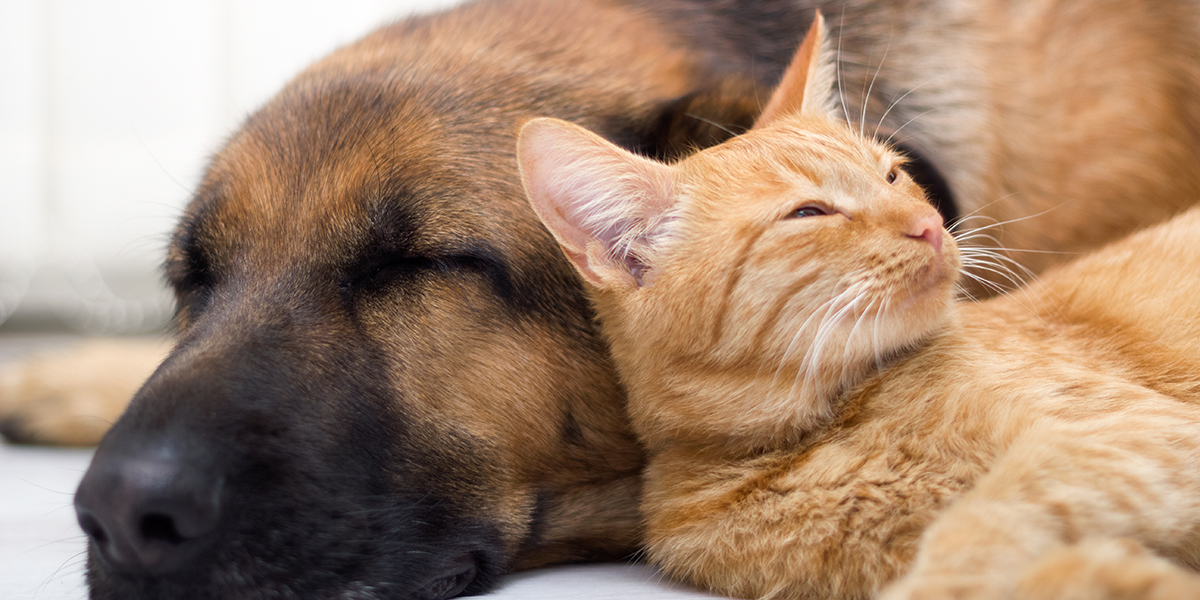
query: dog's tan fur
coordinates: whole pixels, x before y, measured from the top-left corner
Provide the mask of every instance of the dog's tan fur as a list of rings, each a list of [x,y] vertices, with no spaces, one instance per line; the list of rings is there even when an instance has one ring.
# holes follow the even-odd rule
[[[1184,1],[1161,5],[1153,11],[1113,6],[1101,7],[1083,0],[1062,0],[1050,3],[977,2],[958,7],[953,30],[939,33],[932,24],[912,23],[922,15],[901,2],[875,8],[872,21],[844,32],[847,60],[900,72],[916,92],[933,88],[955,106],[934,108],[903,129],[926,128],[944,148],[919,148],[944,162],[952,186],[968,200],[963,211],[979,227],[1002,221],[1004,226],[989,233],[1033,272],[1175,213],[1199,197],[1200,106],[1195,103],[1200,57],[1195,41],[1199,9]],[[60,352],[29,363],[6,366],[0,387],[3,414],[29,424],[20,438],[51,444],[88,445],[96,443],[102,430],[70,423],[75,418],[116,420],[137,382],[162,358],[159,342],[122,342],[103,352],[94,344],[73,357]],[[679,75],[686,63],[669,42],[636,47],[660,33],[635,15],[613,11],[588,23],[612,24],[611,29],[585,28],[593,37],[575,37],[571,44],[578,52],[556,56],[562,64],[640,62],[646,69],[646,82],[665,91],[687,89]],[[523,59],[466,32],[479,26],[476,15],[448,20],[427,35],[425,54],[402,57],[381,53],[374,60],[434,61],[437,57],[474,55],[476,69]],[[345,69],[369,59],[373,44],[369,40],[321,62],[311,71]],[[124,354],[118,375],[86,365],[100,354],[110,358]],[[842,92],[852,118],[863,102],[861,89],[848,84]],[[46,377],[42,366],[57,360],[75,375]],[[494,33],[507,34],[503,27],[524,17],[498,13]],[[569,11],[545,26],[572,30]],[[877,98],[868,105],[868,116],[889,111]],[[604,81],[590,81],[586,91],[604,87]],[[636,45],[628,55],[616,51],[632,43]],[[902,128],[895,139],[911,139]]]
[[[636,498],[641,455],[624,418],[621,394],[571,272],[523,202],[513,154],[518,126],[543,114],[568,119],[658,157],[671,158],[747,127],[801,35],[812,6],[786,2],[785,17],[765,24],[675,2],[492,0],[385,28],[317,63],[246,123],[214,161],[176,237],[168,267],[180,298],[183,342],[141,395],[143,408],[196,361],[214,361],[239,343],[232,329],[217,343],[215,330],[268,323],[297,305],[324,312],[297,347],[331,356],[349,340],[371,343],[387,366],[374,374],[396,390],[396,406],[421,430],[409,437],[439,452],[448,467],[429,476],[469,498],[500,531],[510,568],[620,554],[637,542]],[[840,50],[844,113],[909,146],[939,169],[968,227],[1010,221],[988,231],[1033,270],[1165,217],[1200,198],[1200,121],[1194,99],[1200,91],[1199,21],[1194,3],[1101,4],[1073,0],[1015,3],[984,0],[934,3],[913,1],[825,3]],[[423,276],[378,294],[350,319],[326,288],[369,243],[388,194],[396,195],[417,228],[402,241],[419,252],[486,243],[503,269],[536,310],[515,316],[495,298],[487,269],[455,268],[451,278]],[[44,413],[66,411],[93,382],[82,378],[37,384],[35,372],[16,364],[20,388],[0,389],[12,437],[54,443],[90,443],[94,437],[38,426]],[[193,285],[188,274],[198,253],[220,280]],[[132,388],[95,403],[113,420]],[[452,477],[482,465],[480,484],[460,484]],[[367,97],[393,103],[390,114],[373,112]],[[221,312],[197,300],[212,288]],[[446,445],[447,439],[471,438],[472,444]],[[132,359],[149,372],[152,358]],[[402,177],[401,195],[388,177]]]

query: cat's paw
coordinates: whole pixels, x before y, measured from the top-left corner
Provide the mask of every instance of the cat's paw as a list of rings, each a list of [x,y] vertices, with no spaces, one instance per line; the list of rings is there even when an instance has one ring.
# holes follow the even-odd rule
[[[84,342],[63,350],[41,353],[28,358],[0,365],[0,435],[12,442],[80,446],[95,445],[124,409],[132,396],[166,354],[168,347],[165,341],[140,339],[107,339]]]
[[[1018,585],[1017,597],[1023,600],[1200,600],[1200,576],[1154,554],[1136,541],[1128,539],[1105,539],[1101,540],[1087,540],[1046,556],[1025,572]]]
[[[1001,588],[981,577],[969,575],[951,574],[926,574],[914,573],[902,578],[888,587],[877,596],[878,600],[999,600],[1009,597]]]

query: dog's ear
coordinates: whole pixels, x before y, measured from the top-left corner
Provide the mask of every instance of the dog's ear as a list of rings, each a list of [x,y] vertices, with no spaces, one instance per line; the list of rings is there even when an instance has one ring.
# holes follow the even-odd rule
[[[823,15],[817,11],[809,30],[759,118],[755,121],[754,128],[759,128],[787,115],[794,114],[828,117],[832,114],[834,103],[834,82],[836,78],[836,62],[831,52],[826,48],[828,36]]]
[[[593,285],[605,288],[631,288],[649,283],[656,240],[662,235],[672,201],[672,170],[669,166],[631,153],[576,125],[556,119],[540,118],[529,122],[522,128],[518,144],[518,160],[525,191],[534,210],[585,279]]]

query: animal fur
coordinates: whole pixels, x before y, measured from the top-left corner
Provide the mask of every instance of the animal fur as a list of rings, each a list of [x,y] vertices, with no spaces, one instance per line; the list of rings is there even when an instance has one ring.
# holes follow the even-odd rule
[[[246,122],[214,159],[172,239],[167,272],[178,297],[181,325],[175,348],[137,394],[116,392],[97,415],[115,421],[81,490],[80,512],[93,538],[89,574],[93,598],[438,597],[487,590],[503,572],[555,562],[625,556],[639,546],[642,532],[636,506],[644,457],[625,416],[623,396],[577,277],[524,203],[513,153],[519,124],[540,115],[568,119],[645,155],[672,160],[748,128],[791,55],[814,7],[806,2],[489,0],[388,26],[314,64]],[[1145,6],[1068,1],[1018,3],[976,2],[824,2],[837,43],[845,111],[852,120],[905,144],[945,213],[1011,222],[993,233],[1014,249],[1077,252],[1174,213],[1197,197],[1196,6],[1180,1]],[[70,409],[90,380],[43,382],[16,364],[20,396],[5,393],[6,434],[12,439],[88,443],[44,415]],[[148,489],[101,494],[132,470],[166,489],[165,516],[143,527]],[[205,535],[186,535],[174,513],[182,508]],[[1060,254],[1021,254],[1034,271]],[[120,420],[115,412],[129,395],[135,398]]]

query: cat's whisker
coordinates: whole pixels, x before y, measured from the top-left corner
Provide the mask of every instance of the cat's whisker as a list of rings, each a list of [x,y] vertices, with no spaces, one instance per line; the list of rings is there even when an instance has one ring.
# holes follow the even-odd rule
[[[838,303],[831,307],[832,315],[827,315],[822,321],[812,342],[801,364],[801,368],[792,387],[793,396],[796,384],[801,383],[807,384],[814,390],[818,389],[820,381],[822,358],[828,345],[846,316],[854,309],[861,300],[864,290],[860,289],[870,284],[865,281],[857,281],[849,286],[842,292],[836,296]]]
[[[984,276],[985,272],[1002,277],[1005,282],[1012,283],[1014,288],[1018,288],[1033,280],[1034,276],[1026,272],[1022,275],[1009,266],[987,257],[972,257],[965,260],[961,270],[972,272],[977,275]]]
[[[964,298],[968,301],[973,302],[978,302],[979,298],[973,294],[970,290],[961,284],[956,284],[955,289],[957,298]]]
[[[947,226],[947,230],[953,231],[961,223],[971,219],[986,219],[994,223],[999,221],[993,217],[978,214],[992,206],[1018,194],[1017,192],[1011,192],[992,201],[984,204],[972,211],[961,215]]]
[[[998,295],[1006,293],[1010,291],[992,281],[992,280],[986,278],[967,271],[963,271],[963,275],[978,283],[983,287]]]
[[[1008,288],[988,278],[963,270],[964,274],[985,287],[989,288],[998,295],[1008,294],[1023,286],[1025,284],[1009,280],[1013,287]],[[1031,306],[1019,300],[1018,304],[1030,314],[1036,314],[1036,310]]]
[[[945,225],[945,229],[957,238],[958,236],[968,234],[978,230],[989,228],[992,224],[996,223],[996,219],[983,215],[965,215],[956,219]],[[964,231],[959,228],[965,226],[970,222],[975,220],[985,220],[988,222],[983,225],[974,225],[967,227]]]
[[[956,242],[962,243],[967,240],[973,239],[972,235],[976,237],[983,236],[991,236],[992,232],[1000,227],[1000,223],[992,223],[990,224],[972,227],[961,231],[952,231],[952,234],[955,238]],[[991,239],[996,246],[1000,243],[993,237],[985,239]]]
[[[963,272],[969,275],[974,271],[989,272],[1002,278],[1013,285],[1013,289],[1021,287],[1036,278],[1036,274],[1007,253],[1013,251],[1001,247],[999,241],[987,231],[999,223],[977,228],[961,233],[952,234],[960,248],[960,253],[963,263]],[[1002,285],[991,289],[1005,293],[1010,290]],[[982,280],[973,277],[977,282]],[[988,242],[983,245],[978,242]]]
[[[979,215],[973,216],[965,216],[955,220],[955,221],[945,228],[955,237],[956,241],[960,241],[965,236],[982,233],[987,233],[999,226],[999,221],[991,217]],[[979,220],[985,220],[985,224],[973,224],[964,229],[958,229],[962,226],[967,225],[969,221],[977,221]]]
[[[785,350],[779,364],[774,371],[770,389],[775,389],[780,375],[784,370],[789,359],[797,349],[798,344],[812,324],[817,323],[819,328],[819,323],[824,320],[825,316],[833,305],[838,300],[836,295],[823,303],[810,313],[804,322],[797,330],[788,346]]]
[[[982,264],[1005,271],[1013,278],[1019,280],[1022,285],[1036,278],[1036,274],[1018,261],[1005,253],[1002,249],[990,247],[969,247],[962,250],[960,254],[965,265],[972,266]]]
[[[870,285],[865,285],[867,289],[861,290],[854,297],[843,309],[843,313],[837,320],[843,324],[849,316],[858,313],[853,324],[843,340],[843,360],[838,361],[838,380],[844,380],[848,369],[852,367],[854,363],[849,359],[848,352],[853,348],[853,339],[866,313],[869,309],[870,303],[866,306],[862,306],[862,302],[869,297],[867,293],[870,289]],[[835,330],[839,324],[834,324]]]
[[[963,249],[977,248],[985,246],[1002,250],[999,240],[989,232],[979,229],[971,230],[954,235],[956,243]],[[986,243],[977,243],[977,240],[981,240]]]
[[[962,271],[963,275],[974,278],[980,278],[985,279],[993,284],[992,290],[1007,291],[1003,281],[998,281],[988,276],[987,273],[1009,277],[1010,275],[1006,274],[1001,270],[997,270],[987,264],[981,260],[964,260]]]
[[[885,141],[886,144],[892,144],[896,135],[900,133],[903,129],[921,117],[931,112],[935,109],[930,109],[915,115],[891,133]]]
[[[1005,289],[1003,282],[995,282],[1000,290],[1006,293],[1011,290],[1019,288],[1025,285],[1026,281],[1010,269],[1001,264],[991,262],[978,257],[972,257],[972,259],[963,261],[964,266],[963,273],[984,276],[979,273],[991,273],[1000,277],[1013,287]]]
[[[865,306],[862,306],[856,319],[848,334],[843,348],[841,364],[843,377],[848,366],[853,366],[853,361],[850,352],[854,345],[854,339],[867,316],[872,310],[878,299],[875,295],[872,295],[869,301]]]
[[[821,305],[820,311],[816,312],[806,321],[804,329],[807,330],[812,318],[819,315],[819,319],[815,321],[816,329],[804,350],[804,356],[799,367],[793,375],[793,380],[787,395],[790,397],[794,395],[797,383],[805,377],[805,373],[809,370],[809,363],[815,347],[824,336],[831,315],[836,315],[838,309],[838,304],[843,294],[837,294]],[[792,347],[785,356],[784,362],[781,366],[781,371],[788,358],[792,355]]]
[[[776,372],[776,378],[783,372],[787,363],[794,352],[799,350],[797,344],[812,325],[817,326],[811,340],[815,340],[820,337],[822,331],[830,316],[835,310],[841,294],[832,297],[824,303],[808,317],[796,335],[786,351]],[[809,354],[812,350],[813,341],[810,341],[805,349],[805,358],[802,362],[799,371],[792,377],[797,378],[804,372],[804,366]],[[795,388],[795,380],[791,388]],[[773,381],[773,388],[777,381]]]
[[[1012,289],[1007,289],[993,281],[981,276],[970,273],[964,270],[963,273],[972,279],[1000,294],[1009,294],[1025,284],[1020,284]],[[1011,298],[1029,314],[1041,319],[1035,307],[1022,300],[1020,296],[1008,296]]]
[[[1011,268],[1020,271],[1023,278],[1030,280],[1036,278],[1036,274],[1018,261],[1010,256],[1002,249],[994,247],[971,247],[961,252],[972,259],[985,259],[989,260],[998,266],[1007,265],[1011,265]]]
[[[960,249],[960,260],[965,264],[979,262],[993,263],[995,267],[1010,269],[1021,269],[1020,265],[1013,259],[1005,255],[1002,250],[993,250],[983,247],[977,247],[973,248],[966,248]]]
[[[685,113],[686,116],[715,127],[719,129],[733,137],[739,135],[726,126],[705,117],[691,113]]]
[[[995,253],[1006,260],[1016,261],[1006,253],[1013,252],[1067,256],[1075,256],[1081,253],[1074,252],[1006,247],[1002,246],[996,237],[986,232],[970,231],[959,234],[952,234],[961,251],[987,250]],[[984,244],[978,243],[977,240],[984,240]]]
[[[998,262],[1010,264],[1014,268],[1020,270],[1024,276],[1030,279],[1036,278],[1036,274],[1015,258],[1008,253],[1014,252],[1044,254],[1064,256],[1072,256],[1080,254],[1075,252],[1029,250],[1018,248],[1007,248],[1001,247],[996,239],[988,234],[978,236],[965,236],[959,240],[960,255],[964,257],[986,257]],[[977,244],[976,239],[991,243],[985,244]],[[962,241],[970,242],[964,245]]]
[[[1012,274],[1002,269],[995,268],[983,262],[976,262],[963,269],[963,273],[987,279],[996,285],[994,289],[1003,293],[1011,291],[1020,287],[1024,283],[1018,279],[1014,278]],[[1001,279],[994,279],[986,275],[990,274],[998,276]]]
[[[1007,248],[1003,250],[1011,252],[1015,252],[1035,254],[1041,254],[1065,256],[1079,256],[1086,253],[1080,252],[1060,251],[1052,250],[1041,250],[1021,248]]]
[[[882,301],[880,308],[876,314],[873,344],[873,349],[877,368],[882,372],[883,366],[883,350],[880,345],[879,340],[879,328],[884,319],[884,315],[891,309],[892,299],[890,296],[885,296]]]
[[[878,347],[878,339],[880,316],[882,314],[886,296],[872,295],[870,301],[863,307],[847,341],[843,354],[843,367],[854,367],[854,362],[849,354],[854,336],[858,333],[859,325],[864,325],[870,314],[870,345],[874,361],[878,368],[882,363]]]
[[[1010,268],[1021,271],[1022,275],[1031,279],[1035,277],[1034,273],[1023,266],[1020,262],[1008,255],[1006,250],[992,245],[984,246],[972,246],[960,247],[960,256],[967,260],[985,260],[994,264],[998,267]]]
[[[941,76],[935,76],[913,87],[898,97],[894,99],[883,113],[877,123],[876,128],[873,134],[874,139],[878,137],[879,131],[890,112],[904,100],[908,96],[926,85],[936,81]]]
[[[997,221],[988,225],[976,228],[972,231],[982,231],[1002,227],[1009,224],[1021,222],[1032,219],[1041,217],[1061,207],[1061,203],[1057,205],[1036,213],[1003,221]]]
[[[859,137],[865,139],[865,126],[867,119],[867,111],[874,86],[889,52],[891,40],[890,37],[888,43],[877,67],[863,96],[859,133]]]
[[[969,216],[956,219],[945,226],[945,229],[957,238],[957,236],[973,232],[977,229],[973,227],[961,232],[958,231],[959,227],[965,225],[969,220],[976,219],[989,219],[992,223],[996,220],[980,215],[975,216]]]
[[[842,54],[842,45],[844,36],[845,14],[845,6],[843,6],[842,17],[838,27],[838,43],[835,58],[837,90],[838,99],[841,105],[844,119],[848,128],[853,131],[853,126],[850,120],[850,114],[846,106],[843,82],[843,75],[841,66]]]

